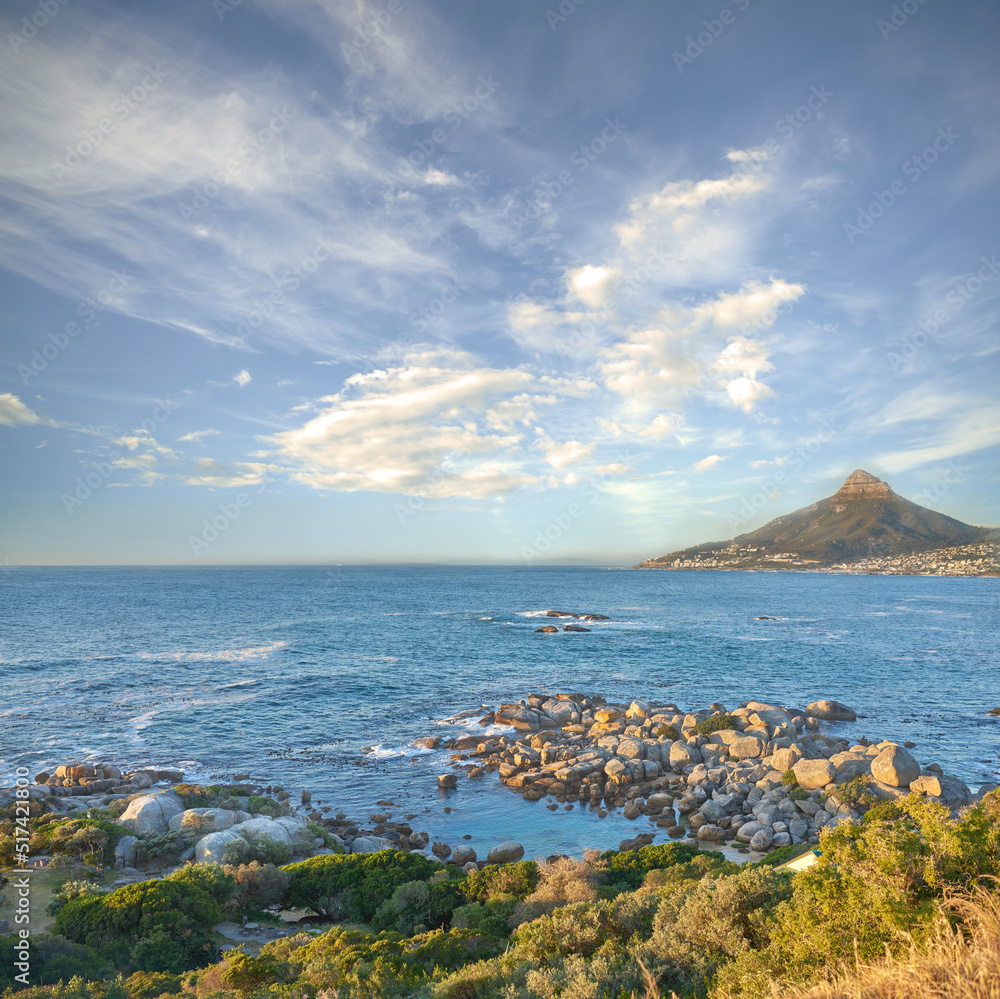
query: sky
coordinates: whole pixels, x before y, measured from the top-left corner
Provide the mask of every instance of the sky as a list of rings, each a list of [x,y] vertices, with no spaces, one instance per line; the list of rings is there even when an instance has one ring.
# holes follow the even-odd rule
[[[0,561],[3,565],[473,561],[537,564],[567,558],[624,563],[740,533],[833,493],[855,467],[885,478],[899,494],[970,523],[1000,525],[998,177],[1000,173],[1000,7],[975,0],[843,0],[835,4],[556,0],[457,3],[427,0],[171,0],[170,5],[108,0],[6,0],[0,13],[0,463]]]

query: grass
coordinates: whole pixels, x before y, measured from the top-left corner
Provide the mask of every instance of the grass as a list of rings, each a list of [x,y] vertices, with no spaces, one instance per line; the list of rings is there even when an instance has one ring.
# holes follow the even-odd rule
[[[68,880],[74,880],[82,877],[85,867],[75,868],[66,867],[54,870],[46,870],[31,874],[30,915],[30,923],[28,927],[32,933],[50,932],[56,917],[47,915],[45,910],[58,887]],[[11,880],[8,886],[0,890],[4,898],[0,906],[0,921],[9,920],[12,928],[17,928],[14,921],[17,899],[16,879],[9,870],[3,873]]]

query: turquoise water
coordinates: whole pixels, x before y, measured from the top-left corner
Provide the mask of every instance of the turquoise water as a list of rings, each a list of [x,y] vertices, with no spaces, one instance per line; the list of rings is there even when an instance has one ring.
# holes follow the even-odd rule
[[[181,766],[193,780],[243,773],[293,790],[307,788],[335,809],[365,820],[379,798],[396,801],[395,814],[419,814],[411,823],[453,843],[467,832],[477,848],[513,835],[536,853],[609,845],[637,827],[619,818],[602,820],[585,808],[551,813],[498,787],[495,775],[443,795],[435,778],[447,769],[448,752],[418,752],[410,744],[416,736],[482,730],[439,722],[457,713],[542,691],[599,693],[610,699],[671,700],[685,708],[757,698],[795,706],[825,696],[850,703],[862,717],[838,728],[847,735],[913,740],[916,754],[975,785],[1000,773],[1000,722],[984,713],[1000,704],[1000,580],[779,573],[654,572],[512,567],[226,567],[220,568],[22,568],[0,572],[0,784],[20,765],[37,770],[72,759],[102,759],[124,765]],[[590,634],[535,635],[547,608],[608,614],[613,621],[589,624]]]

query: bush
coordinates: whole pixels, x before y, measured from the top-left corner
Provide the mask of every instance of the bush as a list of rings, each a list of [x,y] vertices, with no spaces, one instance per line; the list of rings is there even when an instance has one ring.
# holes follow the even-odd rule
[[[95,818],[81,818],[47,822],[37,828],[37,844],[46,848],[54,854],[68,854],[83,857],[89,856],[107,863],[113,863],[115,846],[122,837],[128,834],[124,828],[106,820]]]
[[[236,881],[226,869],[217,864],[195,864],[189,863],[170,874],[163,880],[195,886],[206,892],[220,907],[226,905],[236,889]]]
[[[180,976],[165,972],[142,972],[133,973],[126,981],[125,985],[130,999],[158,999],[161,995],[174,994],[182,993],[182,985]]]
[[[404,884],[395,889],[392,896],[380,905],[371,922],[374,930],[390,930],[408,936],[412,934],[416,926],[421,925],[426,929],[430,919],[430,889],[425,881],[412,881]]]
[[[290,967],[288,963],[281,960],[271,953],[263,953],[258,956],[252,956],[241,950],[235,950],[228,953],[221,976],[222,983],[226,988],[242,994],[254,993],[263,985],[285,982],[290,976]]]
[[[781,785],[788,787],[797,787],[798,785],[797,779],[793,769],[787,769],[782,776]]]
[[[92,949],[70,941],[60,936],[32,933],[30,940],[31,950],[29,982],[36,985],[45,982],[69,981],[77,976],[92,980],[110,978],[114,973],[112,966]],[[23,984],[14,980],[13,976],[19,973],[15,968],[14,962],[19,960],[14,949],[15,936],[0,937],[0,990],[9,987],[21,990]],[[18,992],[19,997],[24,993]]]
[[[536,889],[540,877],[537,866],[533,861],[520,861],[501,865],[487,865],[483,869],[469,873],[462,884],[462,893],[468,901],[482,902],[512,900],[522,901]]]
[[[788,795],[789,799],[797,801],[800,800],[806,800],[810,798],[809,792],[797,785],[792,788]]]
[[[552,863],[540,863],[539,868],[539,883],[533,892],[517,905],[511,919],[511,925],[516,925],[533,920],[571,903],[596,901],[597,897],[594,881],[595,870],[573,858],[562,858]]]
[[[428,879],[441,866],[421,855],[386,850],[370,854],[335,855],[315,857],[283,868],[290,876],[291,880],[285,902],[289,907],[306,908],[328,918],[358,917],[366,921],[372,918],[380,905],[391,897],[396,888],[410,881]]]
[[[46,908],[46,913],[51,916],[55,916],[66,903],[74,899],[105,894],[104,889],[89,881],[79,880],[67,880],[54,892],[50,901]]]
[[[698,851],[694,848],[674,842],[657,845],[647,845],[637,850],[620,852],[608,851],[601,855],[601,859],[606,862],[607,877],[613,883],[620,883],[633,890],[640,886],[650,870],[668,868],[678,864],[685,864],[693,860]]]
[[[228,902],[230,907],[248,913],[257,913],[276,908],[282,903],[291,881],[291,877],[288,872],[270,864],[264,864],[254,861],[248,865],[226,866],[223,870],[233,879],[234,889]]]
[[[248,810],[252,813],[257,813],[267,815],[274,818],[289,814],[290,810],[272,799],[262,796],[249,796],[249,801]]]
[[[108,960],[120,966],[131,964],[139,970],[178,972],[207,963],[212,959],[214,947],[210,928],[223,918],[218,903],[202,888],[178,878],[143,882],[125,886],[102,896],[78,898],[66,903],[56,915],[55,931],[70,940],[91,947]]]
[[[292,854],[290,845],[262,838],[251,842],[247,842],[243,840],[234,840],[226,845],[221,856],[227,865],[245,865],[253,862],[278,866],[286,864],[291,860]]]
[[[662,724],[655,729],[653,733],[656,737],[663,737],[675,741],[681,739],[681,733],[672,725],[666,724]]]
[[[707,736],[719,731],[731,729],[737,729],[738,718],[729,714],[716,715],[697,723],[693,728],[694,735],[703,735]]]

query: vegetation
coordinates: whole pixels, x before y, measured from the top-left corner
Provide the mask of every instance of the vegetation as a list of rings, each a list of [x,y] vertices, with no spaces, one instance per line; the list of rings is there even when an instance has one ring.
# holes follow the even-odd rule
[[[573,859],[491,866],[469,875],[416,855],[384,851],[378,854],[325,856],[280,868],[259,865],[184,867],[162,881],[150,881],[98,895],[87,885],[69,882],[61,888],[55,936],[33,938],[32,983],[17,999],[153,999],[182,993],[205,999],[473,999],[573,999],[677,996],[683,999],[827,999],[855,997],[996,999],[1000,959],[1000,792],[994,792],[953,820],[944,808],[915,795],[869,808],[861,821],[823,830],[818,862],[798,874],[775,868],[804,847],[775,849],[759,864],[738,866],[719,855],[672,843]],[[236,950],[217,963],[210,929],[227,908],[253,913],[295,904],[341,922],[323,934],[300,934],[268,943],[257,956]],[[13,966],[13,943],[0,940],[0,976]]]
[[[662,724],[652,731],[657,738],[662,737],[675,741],[681,739],[681,734],[674,725]]]
[[[715,715],[697,723],[693,728],[693,734],[707,736],[719,731],[734,729],[738,728],[739,719],[732,715],[728,714]]]

